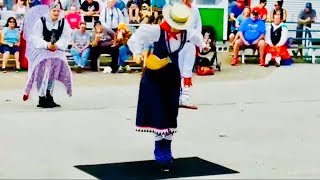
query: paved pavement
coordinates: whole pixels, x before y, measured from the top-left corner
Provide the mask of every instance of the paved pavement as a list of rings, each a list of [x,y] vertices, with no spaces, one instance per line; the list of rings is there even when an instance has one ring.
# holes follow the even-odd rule
[[[223,71],[209,77],[196,77],[193,90],[193,101],[198,104],[200,109],[195,111],[181,109],[179,116],[179,131],[174,138],[173,151],[175,157],[184,157],[197,156],[208,161],[216,163],[240,172],[239,174],[204,177],[197,177],[202,179],[225,178],[320,178],[319,161],[320,161],[318,139],[320,135],[320,114],[319,110],[320,104],[319,84],[320,66],[309,64],[298,64],[290,67],[274,68],[276,67],[263,68],[256,65],[243,65],[236,67],[223,66]],[[67,100],[61,99],[62,108],[46,110],[35,108],[35,101],[21,102],[21,93],[26,73],[17,74],[13,72],[0,75],[0,141],[1,145],[0,156],[0,179],[7,179],[11,178],[20,179],[92,179],[93,177],[73,167],[82,164],[93,164],[134,161],[152,159],[153,143],[153,136],[149,134],[135,133],[134,128],[135,112],[139,80],[139,74],[129,74],[107,75],[100,73],[93,73],[75,74],[75,92],[73,97]]]

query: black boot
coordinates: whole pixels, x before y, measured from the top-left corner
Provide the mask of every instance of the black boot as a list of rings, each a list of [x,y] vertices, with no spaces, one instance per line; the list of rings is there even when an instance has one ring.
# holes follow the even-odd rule
[[[46,97],[46,98],[48,105],[49,106],[53,108],[56,107],[61,107],[61,105],[55,103],[52,96],[51,95],[49,90],[47,90]]]
[[[38,103],[37,107],[46,108],[51,108],[48,104],[46,97],[43,97],[39,96],[39,105]]]

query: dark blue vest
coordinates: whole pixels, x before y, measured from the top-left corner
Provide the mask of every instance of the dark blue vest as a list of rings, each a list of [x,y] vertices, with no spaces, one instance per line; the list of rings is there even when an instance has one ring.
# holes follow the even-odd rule
[[[187,32],[185,31],[184,30],[181,34],[181,41],[180,46],[176,51],[172,52],[171,51],[170,45],[169,41],[166,40],[167,35],[166,35],[165,31],[161,29],[161,32],[159,40],[160,41],[154,42],[153,47],[153,54],[160,58],[161,59],[168,57],[170,58],[171,62],[177,65],[178,65],[178,55],[182,48],[183,48],[186,41]]]

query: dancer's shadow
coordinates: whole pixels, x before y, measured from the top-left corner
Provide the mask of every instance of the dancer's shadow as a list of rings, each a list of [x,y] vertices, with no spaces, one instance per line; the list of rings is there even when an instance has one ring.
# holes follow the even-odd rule
[[[154,161],[146,161],[128,162],[108,164],[86,165],[80,165],[74,166],[77,168],[99,179],[113,179],[111,180],[137,179],[139,180],[146,179],[150,180],[155,179],[178,178],[189,177],[203,176],[216,175],[229,174],[240,173],[236,171],[202,159],[197,157],[189,157],[187,158],[181,158],[175,159],[174,164],[174,168],[169,172],[163,172],[159,171]]]

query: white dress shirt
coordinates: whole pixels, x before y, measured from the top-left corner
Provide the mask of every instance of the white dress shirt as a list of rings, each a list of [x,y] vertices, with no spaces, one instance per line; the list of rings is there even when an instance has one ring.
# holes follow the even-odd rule
[[[142,24],[135,32],[128,41],[127,44],[133,54],[137,54],[142,53],[145,48],[145,45],[149,43],[153,43],[159,41],[160,36],[161,32],[160,26],[158,25]],[[202,33],[198,33],[195,29],[190,29],[188,30],[187,31],[187,36],[186,40],[188,41],[188,40],[193,43],[197,46],[202,48],[206,45],[203,41]],[[178,34],[177,37],[178,39],[171,38],[169,41],[171,50],[173,52],[179,49],[181,40],[181,34]]]

